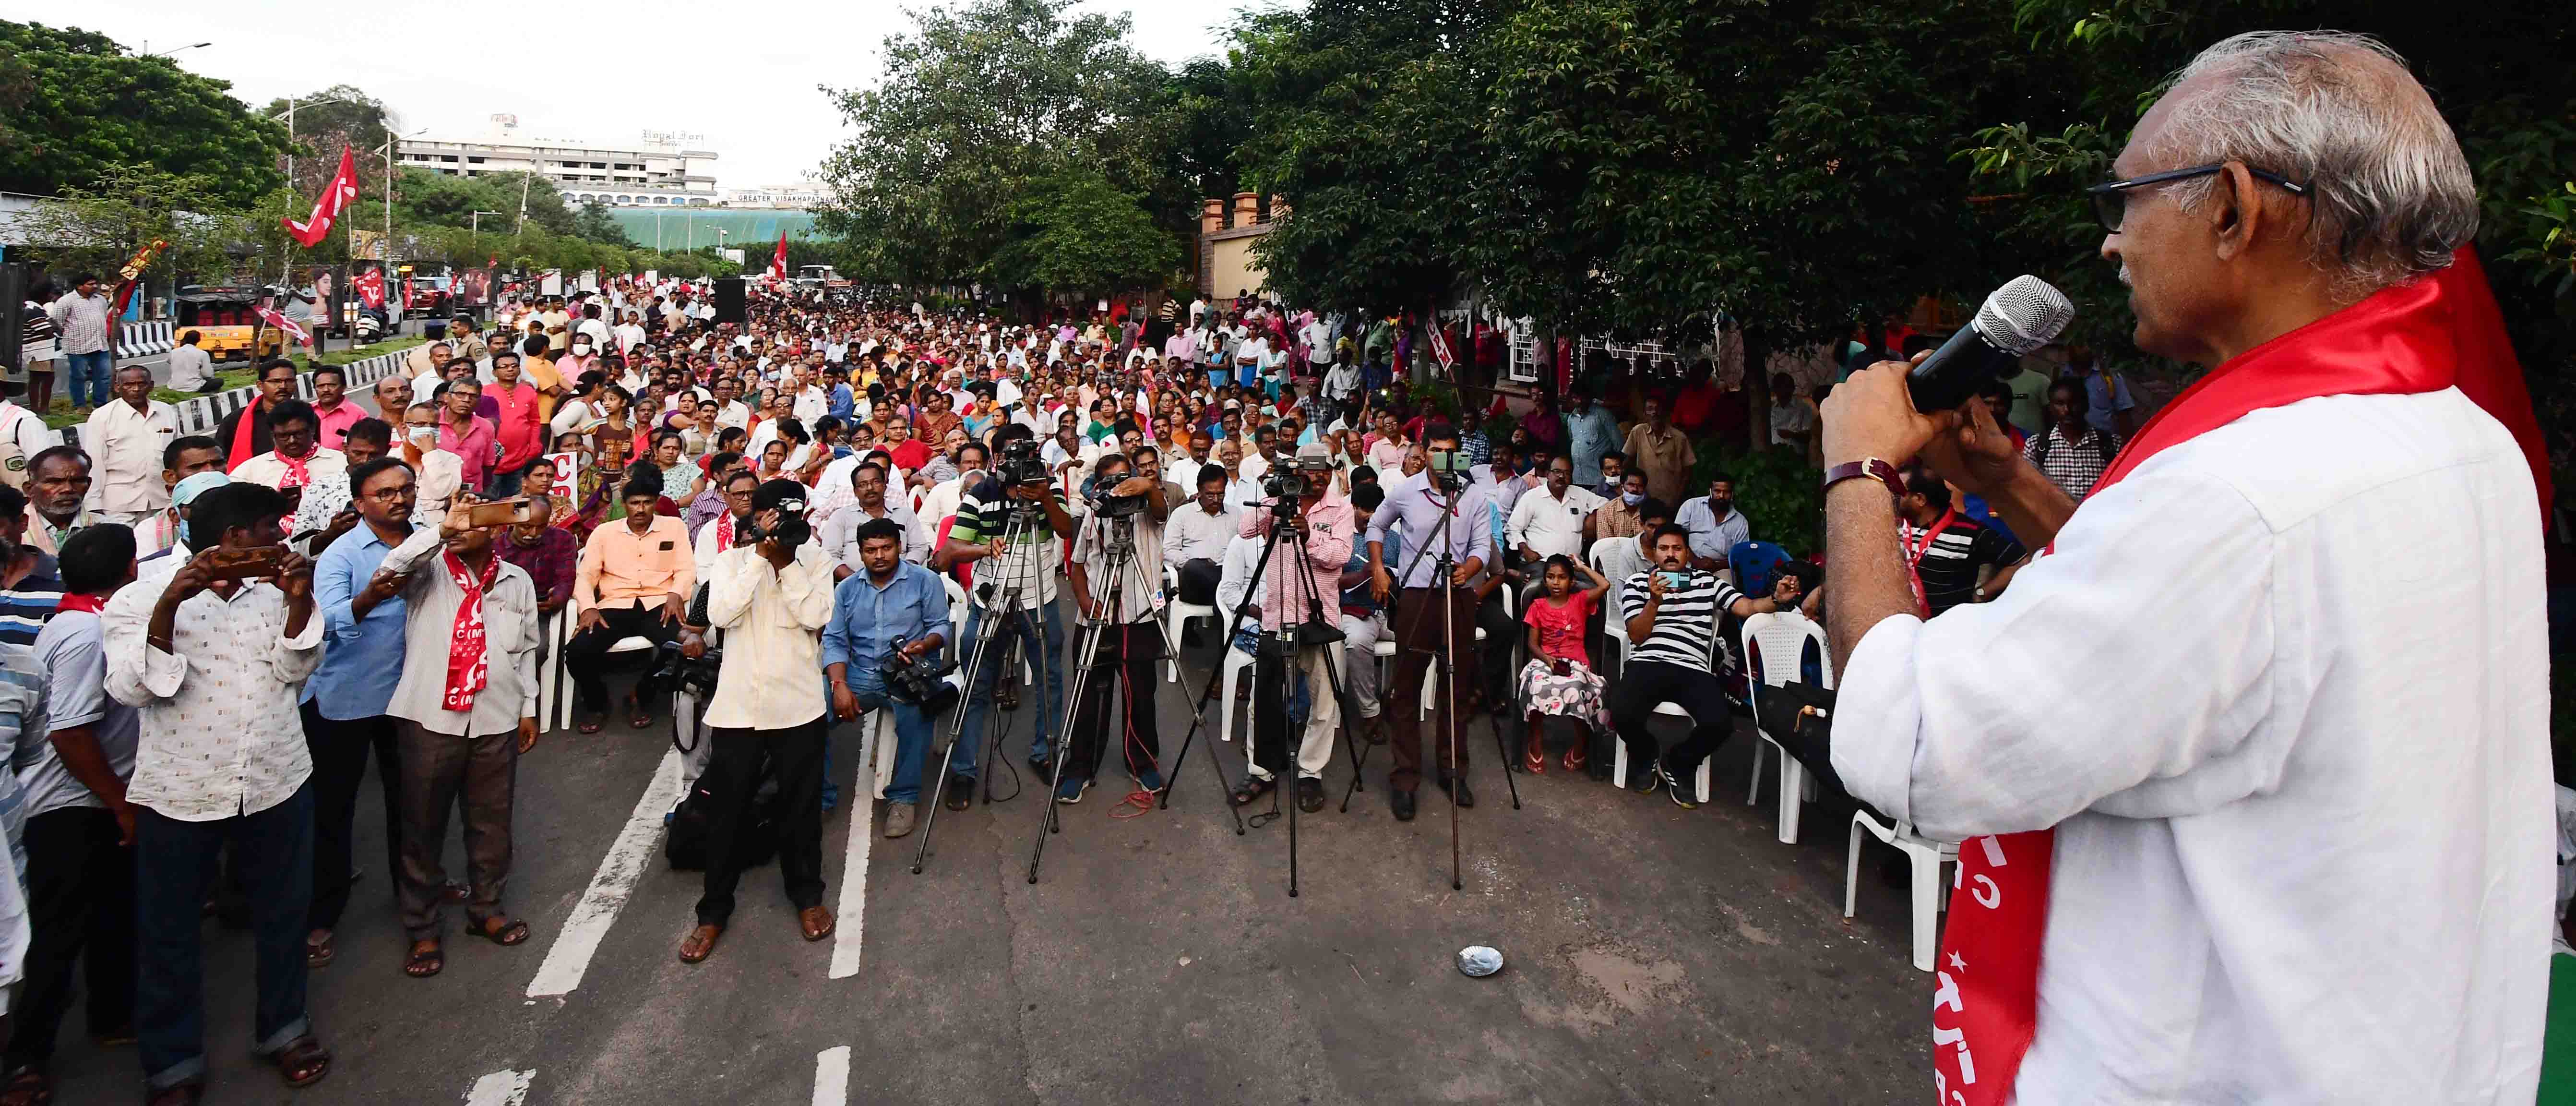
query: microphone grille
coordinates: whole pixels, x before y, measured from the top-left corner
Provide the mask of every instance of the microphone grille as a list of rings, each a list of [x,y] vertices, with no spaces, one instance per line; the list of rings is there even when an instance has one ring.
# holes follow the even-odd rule
[[[2036,276],[2024,274],[1993,291],[1979,309],[1973,324],[1995,345],[2017,355],[2027,354],[2053,341],[2073,318],[2074,306],[2062,292]]]

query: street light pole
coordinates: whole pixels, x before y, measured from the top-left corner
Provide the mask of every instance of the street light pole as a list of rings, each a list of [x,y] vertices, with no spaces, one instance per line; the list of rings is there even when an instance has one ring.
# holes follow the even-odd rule
[[[479,250],[479,217],[486,215],[500,216],[506,213],[495,211],[485,211],[477,210],[470,213],[470,226],[471,242],[474,248]]]

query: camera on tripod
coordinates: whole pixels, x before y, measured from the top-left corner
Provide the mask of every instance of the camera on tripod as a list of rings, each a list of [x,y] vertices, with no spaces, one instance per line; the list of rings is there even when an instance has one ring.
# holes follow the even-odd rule
[[[936,714],[955,701],[959,690],[941,678],[956,667],[935,652],[928,653],[927,659],[908,656],[901,649],[911,639],[899,638],[894,641],[881,666],[880,676],[889,696],[919,706],[926,714]]]
[[[722,648],[710,646],[696,659],[685,656],[678,641],[658,644],[650,679],[665,687],[673,688],[702,702],[711,701],[718,679],[722,660]]]
[[[1038,445],[1033,439],[1019,438],[1004,444],[997,470],[998,477],[1005,485],[1041,485],[1047,483],[1050,477],[1045,465],[1038,455]]]

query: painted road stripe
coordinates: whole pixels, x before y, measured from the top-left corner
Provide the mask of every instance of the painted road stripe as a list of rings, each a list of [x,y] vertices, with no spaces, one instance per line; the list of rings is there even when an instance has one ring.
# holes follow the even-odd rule
[[[859,971],[862,950],[865,894],[873,832],[871,793],[874,781],[872,753],[878,727],[872,714],[868,730],[862,740],[857,772],[850,789],[846,791],[849,836],[836,921],[834,950],[828,978],[846,979]]]
[[[812,1097],[812,1106],[845,1106],[847,1101],[852,1051],[851,1046],[837,1046],[817,1053],[815,1071],[815,1085]]]
[[[681,756],[675,749],[667,752],[623,829],[607,853],[579,903],[553,943],[526,993],[530,999],[568,994],[579,986],[590,962],[622,908],[645,873],[653,852],[664,832],[663,814],[673,808],[679,796]]]
[[[481,1076],[465,1096],[466,1106],[522,1106],[536,1071],[531,1069],[524,1071],[498,1071]]]

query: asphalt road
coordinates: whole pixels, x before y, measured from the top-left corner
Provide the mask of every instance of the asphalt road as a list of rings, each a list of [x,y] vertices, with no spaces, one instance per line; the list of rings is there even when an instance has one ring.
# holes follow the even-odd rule
[[[1747,722],[1719,756],[1715,803],[1691,811],[1554,771],[1520,780],[1526,808],[1512,810],[1485,725],[1471,730],[1479,805],[1463,813],[1465,890],[1450,890],[1447,800],[1425,786],[1420,819],[1401,825],[1386,810],[1383,749],[1348,813],[1311,816],[1301,824],[1302,897],[1287,897],[1285,821],[1236,836],[1202,737],[1167,809],[1123,821],[1109,780],[1066,814],[1035,886],[1025,880],[1039,793],[940,817],[926,873],[907,871],[917,837],[888,842],[851,816],[858,728],[835,727],[831,755],[845,806],[825,822],[826,876],[842,930],[822,944],[800,941],[773,864],[746,874],[733,927],[708,963],[676,961],[700,881],[663,863],[659,814],[672,788],[667,725],[639,733],[615,721],[599,735],[552,732],[520,765],[515,866],[505,903],[534,927],[528,944],[506,949],[452,936],[445,973],[426,982],[404,978],[372,781],[360,792],[358,884],[333,964],[312,974],[311,1011],[338,1064],[316,1088],[294,1093],[248,1054],[253,993],[248,933],[206,924],[213,1102],[553,1103],[1728,1102],[1915,1102],[1926,1092],[1925,977],[1908,966],[1905,894],[1877,883],[1877,845],[1865,853],[1860,919],[1840,918],[1847,809],[1810,804],[1800,845],[1776,843],[1770,811],[1741,804],[1752,743]],[[131,1101],[140,1079],[133,1049],[92,1046],[73,1014],[56,1061],[62,1103]],[[1467,944],[1499,947],[1508,963],[1497,977],[1468,979],[1452,963]],[[1156,685],[1167,756],[1190,725],[1177,685]],[[1240,771],[1240,746],[1217,747],[1227,774]],[[1350,764],[1339,756],[1329,774],[1337,798]]]

